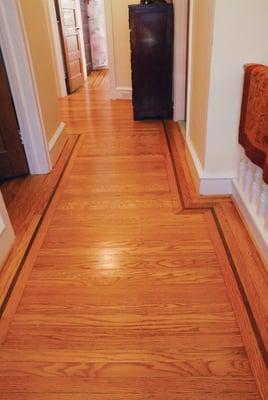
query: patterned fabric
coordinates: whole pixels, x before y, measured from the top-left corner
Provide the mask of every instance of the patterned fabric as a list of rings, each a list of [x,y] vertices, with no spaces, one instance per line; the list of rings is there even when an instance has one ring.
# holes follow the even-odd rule
[[[89,14],[89,26],[90,32],[91,52],[93,65],[93,69],[103,68],[107,68],[108,62],[105,25],[105,17],[104,4],[103,0],[89,0],[89,4],[88,8]]]
[[[245,149],[246,154],[252,162],[262,168],[264,173],[263,175],[265,183],[268,183],[268,67],[263,65],[254,64],[246,67],[244,85],[239,134],[239,142]]]

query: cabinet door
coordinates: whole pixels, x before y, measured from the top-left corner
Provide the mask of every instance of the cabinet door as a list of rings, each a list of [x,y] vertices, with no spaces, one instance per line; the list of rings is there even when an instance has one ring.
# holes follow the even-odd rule
[[[133,97],[134,115],[135,119],[150,118],[154,117],[159,118],[172,118],[172,75],[173,53],[173,7],[166,5],[162,6],[156,5],[154,6],[130,6],[131,51],[132,67]]]

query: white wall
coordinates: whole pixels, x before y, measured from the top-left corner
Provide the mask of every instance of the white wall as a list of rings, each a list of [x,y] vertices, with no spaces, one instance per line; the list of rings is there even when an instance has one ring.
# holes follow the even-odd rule
[[[14,235],[13,230],[10,223],[6,208],[4,204],[3,198],[1,192],[0,193],[0,269],[8,253],[11,248],[14,241]]]
[[[268,0],[215,0],[215,12],[212,40],[212,47],[209,86],[209,92],[207,108],[203,106],[202,114],[195,118],[196,122],[206,119],[207,123],[201,128],[192,124],[190,119],[188,126],[188,141],[193,147],[192,152],[197,159],[196,164],[203,169],[199,174],[204,175],[200,178],[215,179],[216,189],[213,193],[225,193],[231,190],[231,179],[235,176],[236,172],[238,145],[238,132],[242,94],[243,74],[243,66],[247,63],[261,63],[268,64],[268,26],[267,22],[268,8]],[[200,65],[199,78],[193,83],[189,101],[191,109],[195,103],[198,89],[204,77],[202,70],[202,65]],[[208,2],[213,2],[214,0],[192,0],[204,9]],[[200,49],[192,47],[193,57],[199,57]],[[200,21],[195,21],[192,15],[193,33]],[[200,103],[203,99],[199,97],[199,111],[201,108]],[[230,184],[225,185],[228,179]],[[205,97],[203,102],[207,102]]]
[[[243,66],[247,63],[261,63],[268,64],[268,25],[267,21],[268,11],[268,0],[216,0],[214,30],[214,43],[213,47],[209,104],[205,169],[209,172],[234,176],[236,171],[238,134],[243,80]]]

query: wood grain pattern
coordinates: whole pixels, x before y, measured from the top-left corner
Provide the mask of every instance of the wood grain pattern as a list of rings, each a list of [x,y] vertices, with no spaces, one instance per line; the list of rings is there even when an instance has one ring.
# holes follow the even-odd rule
[[[33,236],[38,227],[47,206],[49,200],[58,183],[63,170],[75,144],[77,139],[77,135],[69,135],[65,146],[61,155],[52,172],[48,175],[29,176],[8,181],[1,185],[1,190],[9,215],[13,227],[16,235],[15,243],[4,265],[0,270],[0,309],[3,304],[14,279],[18,271],[30,244]]]
[[[268,327],[267,323],[268,319],[268,305],[267,300],[268,284],[267,263],[261,259],[260,255],[248,230],[246,224],[242,219],[231,198],[225,197],[222,198],[213,196],[201,196],[197,194],[194,184],[194,175],[192,178],[188,161],[187,147],[184,141],[183,136],[174,122],[169,121],[164,123],[167,140],[171,154],[177,183],[179,190],[180,199],[184,209],[191,213],[196,209],[209,209],[215,222],[213,226],[217,228],[216,236],[221,235],[219,240],[224,246],[224,253],[228,256],[228,261],[223,263],[226,265],[226,272],[232,271],[230,278],[236,282],[236,287],[239,291],[247,314],[237,320],[240,320],[240,325],[248,351],[252,356],[252,361],[253,369],[264,399],[268,396]],[[248,344],[249,332],[244,328],[245,319],[249,322],[254,333],[256,341],[256,345]],[[233,299],[233,305],[240,317],[241,308],[237,303],[237,297]]]
[[[211,212],[205,206],[188,211],[183,210],[161,122],[133,122],[131,118],[131,106],[129,101],[109,101],[107,93],[107,75],[99,72],[90,78],[86,87],[62,101],[62,112],[73,132],[82,132],[81,139],[72,156],[40,229],[1,322],[0,375],[0,399],[44,399],[61,400],[112,399],[255,400],[264,399],[266,387],[264,370],[256,341],[235,281],[232,276],[227,257]]]

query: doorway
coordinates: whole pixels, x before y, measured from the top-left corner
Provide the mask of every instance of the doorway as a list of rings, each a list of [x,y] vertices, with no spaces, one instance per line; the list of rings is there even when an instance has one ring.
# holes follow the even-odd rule
[[[65,81],[68,94],[72,93],[82,86],[90,73],[96,69],[107,69],[108,63],[106,40],[106,32],[104,6],[103,0],[55,0],[56,19],[59,29],[59,33],[61,46],[61,53],[56,55],[61,58],[64,65],[65,75]],[[58,71],[58,78],[62,80],[62,71]],[[55,19],[51,18],[52,24],[55,23]]]
[[[106,26],[105,15],[104,4],[103,0],[80,0],[83,1],[88,1],[88,6],[89,30],[91,41],[91,47],[93,67],[94,70],[99,69],[108,69],[108,58],[106,36]]]
[[[28,174],[29,170],[24,148],[21,137],[16,113],[12,97],[5,65],[1,49],[0,47],[0,183],[5,179]]]
[[[88,0],[80,0],[81,17],[82,21],[82,25],[84,41],[85,56],[86,62],[86,66],[87,74],[88,76],[91,72],[93,68],[92,60],[91,47],[91,43],[89,25],[89,19]]]

